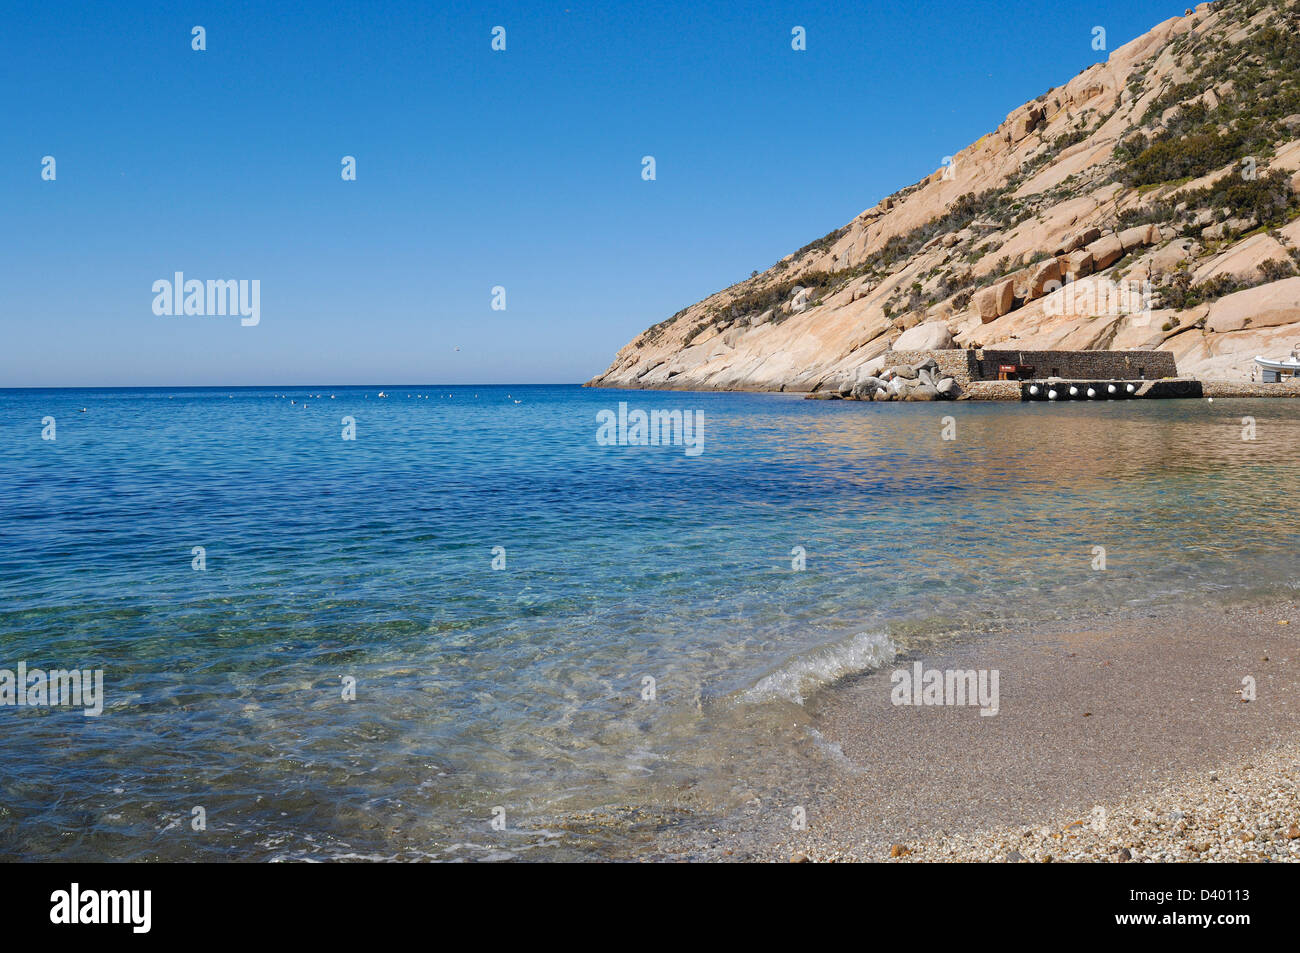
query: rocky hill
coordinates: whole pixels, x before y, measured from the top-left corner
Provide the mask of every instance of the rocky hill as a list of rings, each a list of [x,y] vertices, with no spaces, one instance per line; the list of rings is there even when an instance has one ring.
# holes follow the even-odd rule
[[[1157,348],[1175,353],[1180,372],[1208,379],[1248,380],[1256,354],[1285,355],[1300,339],[1300,0],[1220,0],[1166,21],[1067,82],[1013,111],[997,129],[956,154],[952,163],[865,211],[847,225],[787,256],[768,270],[698,302],[636,337],[590,385],[640,388],[821,390],[839,387],[883,351],[967,346],[1033,350]]]

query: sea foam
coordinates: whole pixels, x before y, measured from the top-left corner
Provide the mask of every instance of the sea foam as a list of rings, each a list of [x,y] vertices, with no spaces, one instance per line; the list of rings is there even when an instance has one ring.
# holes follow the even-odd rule
[[[881,633],[860,633],[846,641],[823,646],[791,657],[759,680],[740,696],[743,702],[762,702],[783,698],[802,706],[806,697],[822,687],[849,675],[875,670],[893,661],[898,651],[896,646],[888,636]]]

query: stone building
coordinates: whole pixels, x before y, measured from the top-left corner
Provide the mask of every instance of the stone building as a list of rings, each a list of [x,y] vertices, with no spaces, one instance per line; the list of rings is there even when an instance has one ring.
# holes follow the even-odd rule
[[[1178,377],[1175,357],[1168,352],[1151,350],[1103,351],[1051,351],[988,349],[887,352],[884,361],[885,366],[900,363],[916,363],[931,356],[945,376],[951,376],[962,386],[981,381],[1012,380],[1045,380],[1053,378],[1084,381],[1155,380]]]

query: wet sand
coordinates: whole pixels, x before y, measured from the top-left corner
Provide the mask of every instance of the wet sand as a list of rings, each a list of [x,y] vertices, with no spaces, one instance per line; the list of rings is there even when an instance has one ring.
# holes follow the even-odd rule
[[[1258,797],[1276,807],[1280,840],[1292,859],[1300,858],[1300,841],[1285,843],[1297,786],[1284,778],[1300,740],[1300,606],[1293,601],[1241,608],[1200,608],[1177,613],[1117,615],[1083,625],[1065,622],[960,644],[926,657],[902,655],[896,664],[825,689],[806,704],[811,727],[821,738],[818,759],[791,759],[800,769],[757,786],[750,806],[701,830],[670,830],[656,859],[878,861],[900,854],[915,859],[999,859],[994,835],[1045,827],[1046,848],[1020,852],[1042,860],[1055,831],[1090,819],[1100,806],[1113,818],[1165,810],[1157,800],[1186,800],[1199,787],[1213,786],[1215,812],[1231,816],[1234,793],[1216,774],[1240,780],[1249,771],[1263,788],[1239,792],[1243,812]],[[891,701],[891,672],[919,660],[929,669],[998,669],[1000,706],[996,716],[982,717],[976,707],[896,706]],[[1124,847],[1096,837],[1095,859],[1111,859]],[[1256,700],[1242,701],[1244,676],[1255,678]],[[1148,859],[1189,859],[1153,848]],[[1200,855],[1215,856],[1208,843],[1197,843]],[[796,829],[799,808],[806,817],[807,830]]]

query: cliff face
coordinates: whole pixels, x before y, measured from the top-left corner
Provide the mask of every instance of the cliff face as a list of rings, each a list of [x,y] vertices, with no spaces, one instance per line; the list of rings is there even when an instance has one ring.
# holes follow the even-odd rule
[[[816,390],[840,386],[907,332],[906,347],[976,346],[1036,350],[1158,348],[1175,354],[1181,372],[1208,378],[1250,379],[1255,354],[1285,355],[1300,338],[1300,0],[1220,0],[1158,25],[1067,83],[1014,110],[997,129],[955,155],[953,163],[868,209],[842,228],[782,259],[764,273],[718,292],[637,336],[590,385],[639,388]]]

